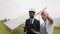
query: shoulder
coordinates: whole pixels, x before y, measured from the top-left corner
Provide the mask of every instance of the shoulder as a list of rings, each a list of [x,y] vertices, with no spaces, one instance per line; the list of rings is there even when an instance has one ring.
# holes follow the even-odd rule
[[[26,21],[30,20],[31,19],[26,19]]]
[[[34,20],[38,21],[40,20],[36,19]]]

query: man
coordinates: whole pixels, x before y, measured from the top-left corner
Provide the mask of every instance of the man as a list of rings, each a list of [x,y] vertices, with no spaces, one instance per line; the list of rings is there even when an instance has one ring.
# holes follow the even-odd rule
[[[41,28],[40,29],[40,33],[43,34],[52,34],[53,30],[53,20],[46,11],[42,11],[41,14],[42,20],[43,18],[44,23],[40,25],[42,26],[40,26]]]
[[[35,34],[37,33],[33,32],[34,30],[38,32],[40,32],[40,24],[39,20],[38,20],[34,18],[35,13],[36,12],[32,10],[30,11],[29,12],[29,17],[31,18],[27,19],[26,20],[25,29],[23,30],[27,31],[27,34]]]

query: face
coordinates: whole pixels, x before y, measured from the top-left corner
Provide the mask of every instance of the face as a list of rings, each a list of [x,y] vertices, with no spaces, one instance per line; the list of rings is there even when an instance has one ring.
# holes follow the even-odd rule
[[[43,14],[41,14],[43,20],[46,21],[47,17]]]
[[[29,12],[29,16],[30,18],[34,18],[34,13],[33,12]]]

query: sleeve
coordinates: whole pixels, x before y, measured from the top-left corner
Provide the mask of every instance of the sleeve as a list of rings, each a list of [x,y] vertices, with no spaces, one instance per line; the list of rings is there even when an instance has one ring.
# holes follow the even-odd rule
[[[37,27],[37,31],[40,32],[40,21],[38,21]]]
[[[25,26],[27,26],[27,21],[26,19]]]
[[[26,32],[27,23],[27,19],[25,22],[24,32]]]

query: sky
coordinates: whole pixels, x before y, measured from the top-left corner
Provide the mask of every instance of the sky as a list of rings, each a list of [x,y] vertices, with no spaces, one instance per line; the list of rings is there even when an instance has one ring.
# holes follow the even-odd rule
[[[40,11],[46,7],[48,9],[44,10],[47,11],[52,18],[60,18],[59,13],[60,15],[60,0],[0,0],[0,20],[7,18],[8,19],[14,19],[18,17],[28,16],[28,12],[30,8],[34,8],[36,12],[36,13]]]

